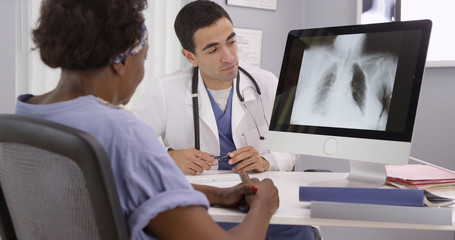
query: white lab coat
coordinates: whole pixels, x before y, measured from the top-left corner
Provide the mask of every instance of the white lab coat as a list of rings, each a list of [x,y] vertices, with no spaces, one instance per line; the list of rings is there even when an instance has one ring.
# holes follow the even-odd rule
[[[193,68],[189,67],[171,74],[163,76],[155,80],[150,84],[131,109],[153,129],[162,139],[165,147],[171,147],[177,150],[195,147],[194,137],[193,110],[191,92],[191,83]],[[269,151],[266,148],[266,140],[260,140],[258,132],[251,115],[247,112],[237,96],[236,89],[236,80],[234,86],[232,105],[232,120],[231,120],[233,139],[236,147],[253,146],[270,164],[269,170],[292,170],[298,155],[293,154]],[[218,129],[207,91],[199,73],[198,92],[199,96],[200,142],[200,150],[209,153],[219,155],[220,147]],[[273,74],[262,69],[251,67],[243,67],[256,79],[262,93],[262,99],[266,117],[269,123],[278,81]],[[267,137],[268,127],[263,116],[259,99],[252,81],[244,74],[240,72],[241,76],[240,85],[240,93],[243,95],[248,108],[258,124],[261,135]]]

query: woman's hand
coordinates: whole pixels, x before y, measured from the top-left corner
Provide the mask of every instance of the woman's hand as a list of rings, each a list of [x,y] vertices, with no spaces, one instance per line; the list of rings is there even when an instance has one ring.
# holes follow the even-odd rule
[[[248,206],[256,211],[265,211],[264,213],[271,217],[279,207],[279,201],[278,190],[274,184],[272,180],[267,178],[260,181],[255,178],[251,179],[245,172],[240,173],[243,184],[247,186],[256,186],[254,193],[245,194],[245,199]]]
[[[256,192],[258,188],[257,183],[260,181],[257,179],[251,179],[246,183],[242,182],[232,187],[226,188],[221,188],[205,185],[201,185],[193,184],[193,187],[197,190],[205,194],[211,205],[218,205],[228,207],[240,208],[243,211],[247,211],[249,207],[246,203],[245,195],[252,194]]]

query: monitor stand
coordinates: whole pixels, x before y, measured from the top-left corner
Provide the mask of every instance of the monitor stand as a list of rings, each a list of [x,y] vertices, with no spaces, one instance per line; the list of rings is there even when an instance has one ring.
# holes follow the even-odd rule
[[[384,186],[386,179],[386,173],[384,164],[372,163],[357,161],[350,160],[350,170],[349,175],[345,178],[328,181],[324,181],[316,182],[309,183],[310,186],[331,187],[342,187],[371,188],[375,188]]]

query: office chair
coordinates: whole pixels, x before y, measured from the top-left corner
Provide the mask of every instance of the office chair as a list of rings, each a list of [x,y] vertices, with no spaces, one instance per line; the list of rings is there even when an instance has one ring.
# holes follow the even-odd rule
[[[12,114],[0,114],[0,232],[2,240],[22,239],[128,239],[126,223],[122,213],[111,169],[107,155],[101,145],[89,134],[57,123],[31,117]]]

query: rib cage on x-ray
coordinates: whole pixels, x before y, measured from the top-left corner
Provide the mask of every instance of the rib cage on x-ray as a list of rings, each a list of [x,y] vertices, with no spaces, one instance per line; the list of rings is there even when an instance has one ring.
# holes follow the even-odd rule
[[[366,34],[340,35],[329,44],[316,44],[305,50],[302,62],[291,119],[291,123],[299,125],[322,126],[364,129],[385,130],[392,95],[392,91],[397,67],[397,56],[388,52],[365,52],[364,47],[366,40]]]

